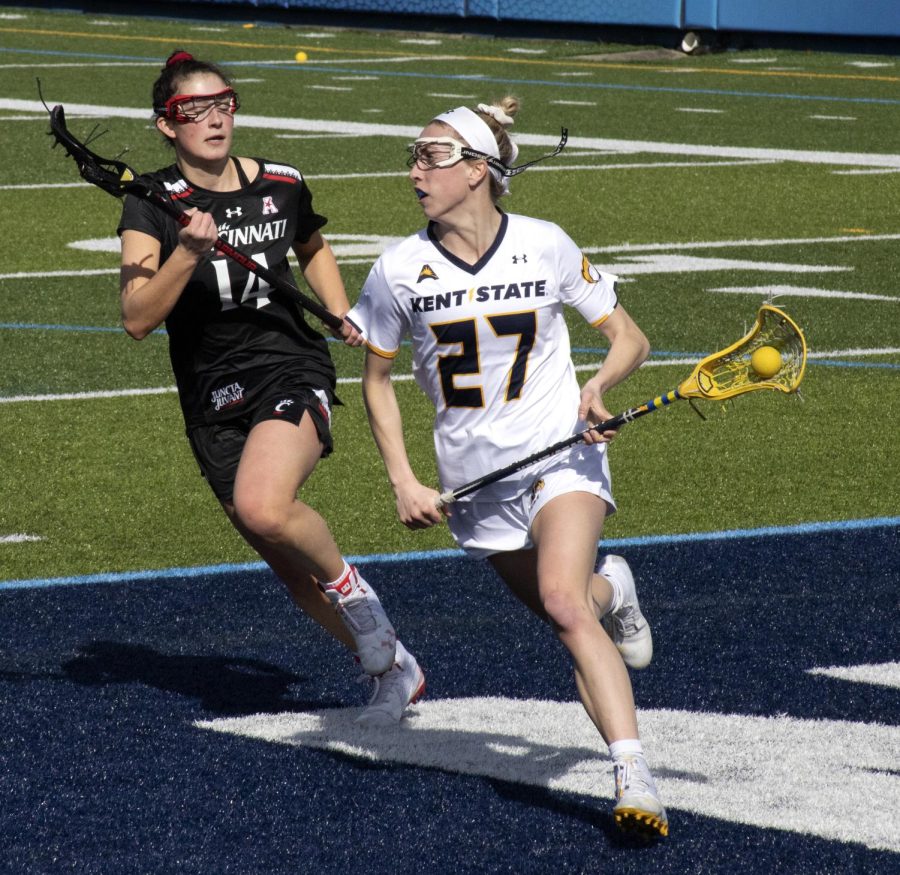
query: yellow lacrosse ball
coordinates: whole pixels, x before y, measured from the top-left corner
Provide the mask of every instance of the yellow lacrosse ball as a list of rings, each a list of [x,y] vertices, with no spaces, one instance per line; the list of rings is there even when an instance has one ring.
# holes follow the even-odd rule
[[[750,363],[751,369],[760,377],[766,379],[775,375],[782,368],[782,360],[780,352],[775,348],[771,346],[763,346],[752,352]]]
[[[306,52],[302,51],[298,51],[294,57],[295,61],[302,63],[308,61],[308,56]]]

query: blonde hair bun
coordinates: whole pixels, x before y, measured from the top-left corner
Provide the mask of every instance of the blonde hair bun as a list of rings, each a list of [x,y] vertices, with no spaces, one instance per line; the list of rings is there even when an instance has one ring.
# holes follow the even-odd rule
[[[520,106],[520,101],[516,98],[511,96],[507,96],[492,104],[487,104],[481,103],[477,105],[477,110],[495,119],[498,123],[504,127],[510,127],[514,122],[514,117],[518,111]]]

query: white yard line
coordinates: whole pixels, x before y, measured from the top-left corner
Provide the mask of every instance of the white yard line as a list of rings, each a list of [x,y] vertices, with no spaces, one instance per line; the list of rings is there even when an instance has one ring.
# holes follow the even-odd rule
[[[743,286],[708,288],[707,292],[725,294],[746,294],[773,299],[781,297],[824,298],[876,301],[883,301],[895,303],[900,303],[900,295],[887,295],[788,285],[769,285],[765,286]]]
[[[621,152],[713,157],[721,158],[786,161],[814,164],[872,167],[900,167],[900,154],[884,154],[806,150],[755,148],[597,138],[571,137],[568,144],[576,148],[608,149]],[[373,136],[395,137],[411,140],[419,135],[421,127],[360,122],[356,121],[269,117],[242,113],[240,120],[241,127],[294,131],[312,131],[336,133],[358,132]],[[129,118],[147,121],[147,109],[74,103],[66,105],[67,114],[94,114],[109,118]],[[40,101],[0,98],[0,110],[43,113],[44,109]],[[518,145],[555,146],[558,139],[554,136],[520,133],[516,137]],[[53,105],[52,96],[48,95],[48,104]]]
[[[756,159],[742,160],[720,160],[636,162],[609,164],[563,164],[538,166],[531,168],[529,172],[558,172],[666,169],[702,167],[711,169],[725,167],[760,165],[775,163]],[[408,171],[383,171],[379,172],[347,172],[323,174],[308,174],[304,177],[309,181],[389,178],[404,178],[408,176]],[[367,135],[357,132],[345,133],[315,132],[311,133],[278,133],[273,135],[279,139],[332,139],[361,138]],[[88,188],[90,183],[44,183],[0,185],[0,191],[26,190],[31,191],[60,188]],[[569,157],[618,153],[600,153],[590,150],[585,152],[566,153]],[[870,172],[880,173],[896,172],[888,167],[856,172]]]
[[[622,244],[598,247],[583,247],[582,251],[587,254],[609,254],[680,250],[783,246],[816,244],[900,241],[900,234],[856,234],[830,237],[755,239],[634,244]],[[37,271],[0,274],[0,280],[83,276],[117,274],[119,267],[100,269],[86,269],[66,271]],[[366,258],[352,257],[342,257],[338,249],[338,261],[342,264],[356,264],[374,261],[379,253],[374,249],[368,252]],[[330,235],[329,241],[354,240],[367,241],[373,239],[373,235]],[[363,253],[346,251],[346,256],[355,256]]]
[[[583,252],[590,254],[653,251],[751,247],[762,247],[857,242],[889,241],[900,240],[900,234],[856,234],[826,237],[791,238],[747,239],[635,244],[621,244],[599,247],[584,247]]]

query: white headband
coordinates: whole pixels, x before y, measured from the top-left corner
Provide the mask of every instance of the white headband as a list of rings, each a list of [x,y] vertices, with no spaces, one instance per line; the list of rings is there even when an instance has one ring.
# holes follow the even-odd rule
[[[500,155],[495,137],[489,126],[473,111],[466,107],[462,106],[443,113],[433,119],[454,128],[473,149],[499,159]]]
[[[455,129],[469,145],[473,149],[496,158],[500,160],[500,154],[494,133],[488,125],[477,113],[466,107],[461,106],[436,116],[434,121],[439,121]],[[488,165],[489,170],[496,181],[500,184],[503,194],[508,193],[510,179]],[[518,151],[513,145],[513,162]]]

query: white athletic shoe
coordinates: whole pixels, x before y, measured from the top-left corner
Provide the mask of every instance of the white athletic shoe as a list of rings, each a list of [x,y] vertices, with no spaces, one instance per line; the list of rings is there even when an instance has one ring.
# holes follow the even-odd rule
[[[395,631],[372,587],[364,580],[355,567],[351,566],[349,572],[334,586],[319,585],[333,605],[337,613],[353,637],[356,654],[364,671],[371,676],[379,675],[389,670],[394,664],[397,641]]]
[[[621,597],[618,601],[615,596],[610,611],[602,618],[601,623],[615,644],[627,666],[634,669],[644,668],[651,662],[653,651],[652,637],[650,627],[639,606],[634,580],[627,562],[623,557],[615,555],[607,555],[597,569],[598,573],[614,582],[614,589],[621,593]]]
[[[644,758],[639,756],[632,756],[616,761],[614,765],[616,802],[613,812],[616,823],[622,830],[650,837],[668,836],[668,822],[665,810],[659,798],[657,788]]]
[[[425,678],[414,657],[408,653],[400,641],[396,641],[396,661],[389,671],[371,678],[374,688],[368,704],[356,719],[357,723],[367,726],[382,727],[396,725],[400,720],[406,708],[417,701],[425,692]]]

